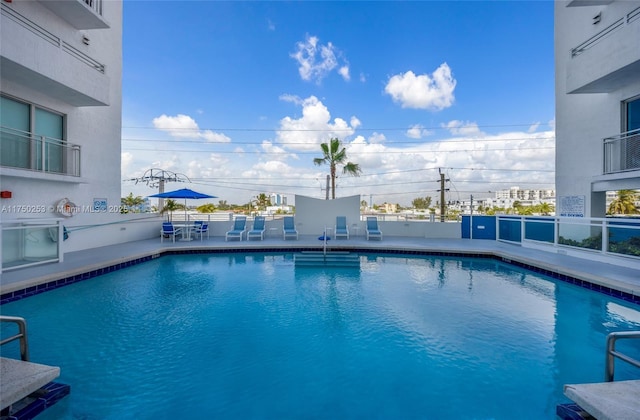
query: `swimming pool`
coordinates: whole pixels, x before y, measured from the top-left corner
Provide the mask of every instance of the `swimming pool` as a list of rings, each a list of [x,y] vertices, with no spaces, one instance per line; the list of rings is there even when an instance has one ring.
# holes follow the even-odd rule
[[[62,367],[60,381],[71,385],[71,394],[40,417],[98,419],[115,418],[472,418],[476,419],[555,418],[555,405],[567,401],[562,394],[562,384],[602,381],[604,370],[604,342],[608,332],[640,328],[640,312],[638,306],[490,259],[361,255],[359,268],[296,268],[291,254],[204,254],[167,256],[2,306],[2,313],[28,319],[31,360]],[[616,379],[633,378],[637,371],[623,364],[616,364]],[[3,349],[3,355],[18,357],[17,348]]]

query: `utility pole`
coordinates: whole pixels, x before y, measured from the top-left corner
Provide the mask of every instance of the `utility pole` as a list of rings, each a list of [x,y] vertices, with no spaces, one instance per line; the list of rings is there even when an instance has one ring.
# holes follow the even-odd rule
[[[158,187],[158,193],[163,193],[164,191],[166,182],[191,182],[189,178],[186,175],[156,168],[153,168],[146,171],[141,177],[130,179],[127,181],[135,181],[135,183],[142,182],[146,183],[149,187],[153,188]],[[158,210],[161,214],[164,206],[164,199],[159,198],[158,203]]]
[[[449,191],[450,190],[445,188],[445,182],[449,182],[449,179],[445,179],[445,175],[446,174],[442,173],[441,168],[439,168],[440,178],[440,184],[441,186],[439,192],[440,190],[440,220],[441,222],[445,222],[445,191]]]

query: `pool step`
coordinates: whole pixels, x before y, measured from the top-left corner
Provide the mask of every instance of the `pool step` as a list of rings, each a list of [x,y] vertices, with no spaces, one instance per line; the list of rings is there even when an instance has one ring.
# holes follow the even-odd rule
[[[321,251],[305,251],[294,254],[294,260],[295,266],[299,266],[318,267],[322,266],[345,267],[360,267],[360,259],[358,254],[353,254],[349,252],[339,251],[329,251],[325,253]]]

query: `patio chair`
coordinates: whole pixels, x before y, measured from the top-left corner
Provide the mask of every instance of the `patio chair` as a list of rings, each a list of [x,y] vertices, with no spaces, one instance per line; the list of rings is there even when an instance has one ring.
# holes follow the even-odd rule
[[[383,236],[378,226],[378,221],[376,217],[367,217],[366,224],[366,237],[368,241],[371,237],[375,238],[379,238],[381,241]]]
[[[228,241],[229,238],[239,238],[240,241],[242,241],[243,234],[245,230],[246,226],[246,216],[240,216],[235,219],[232,229],[225,234],[225,241]]]
[[[253,225],[252,229],[247,232],[247,242],[252,238],[258,238],[262,241],[264,239],[265,225],[265,216],[255,216]]]
[[[171,222],[163,222],[161,232],[160,231],[161,239],[161,243],[162,243],[165,236],[169,236],[172,237],[174,244],[175,242],[176,235],[180,234],[183,231],[179,228],[175,228]]]
[[[290,237],[294,237],[297,241],[298,237],[298,232],[295,227],[294,217],[292,216],[285,216],[283,220],[283,239],[285,240]]]
[[[344,237],[349,240],[349,233],[347,224],[345,216],[337,216],[336,219],[336,224],[335,228],[334,233],[335,238],[337,239],[340,237]]]
[[[196,222],[195,225],[193,232],[195,236],[200,235],[201,242],[203,240],[203,236],[206,232],[208,239],[209,237],[208,223],[201,222],[201,223]]]

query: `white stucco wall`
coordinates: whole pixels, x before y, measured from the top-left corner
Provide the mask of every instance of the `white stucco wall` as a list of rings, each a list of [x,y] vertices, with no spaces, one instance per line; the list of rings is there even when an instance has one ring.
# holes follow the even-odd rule
[[[571,49],[576,47],[640,5],[639,1],[615,1],[608,5],[577,7],[567,7],[567,1],[555,1],[555,55],[556,89],[556,195],[559,203],[566,196],[585,196],[585,217],[602,217],[606,213],[604,192],[593,192],[592,183],[603,175],[603,139],[623,132],[621,102],[640,94],[640,73],[637,81],[627,84],[622,88],[604,93],[578,93],[568,94],[568,80],[585,77],[582,69],[571,65]],[[590,55],[589,66],[599,65],[602,69],[589,69],[591,73],[598,74],[611,66],[606,57],[610,54],[611,47],[604,43],[593,46],[583,53]],[[640,183],[637,179],[628,184],[612,183],[609,188],[640,188]],[[593,17],[600,13],[601,22],[593,25]]]
[[[345,216],[349,229],[355,223],[359,223],[360,215],[360,196],[358,195],[330,200],[323,200],[300,195],[296,195],[295,200],[296,208],[295,221],[298,232],[302,235],[313,234],[321,235],[325,227],[334,229],[337,216]]]
[[[65,242],[64,251],[72,251],[116,243],[120,239],[130,238],[130,232],[107,224],[130,219],[130,215],[121,215],[119,211],[121,175],[122,53],[122,1],[108,1],[103,3],[103,15],[111,28],[105,29],[77,30],[38,2],[13,2],[10,6],[27,18],[69,43],[106,66],[106,73],[97,78],[91,76],[97,71],[86,65],[78,66],[78,60],[66,53],[56,54],[56,50],[37,51],[22,49],[26,62],[32,63],[34,68],[41,68],[43,73],[64,85],[66,79],[78,80],[87,85],[83,87],[90,92],[96,80],[108,80],[108,106],[88,106],[76,107],[44,89],[37,89],[3,77],[0,81],[2,92],[16,98],[65,115],[66,142],[81,145],[81,177],[46,174],[25,170],[2,168],[0,175],[0,188],[12,192],[12,199],[2,199],[1,204],[7,208],[22,206],[29,208],[46,208],[45,212],[30,213],[9,211],[1,214],[3,223],[25,218],[56,217],[54,206],[64,197],[83,209],[63,223],[71,230],[78,229],[77,234]],[[106,199],[108,204],[107,212],[91,212],[94,198]],[[13,42],[10,37],[2,37],[3,52]],[[90,45],[82,45],[82,35],[89,36]],[[22,39],[14,41],[20,43],[29,42]],[[51,63],[52,55],[58,59]],[[55,71],[46,70],[53,66]]]

